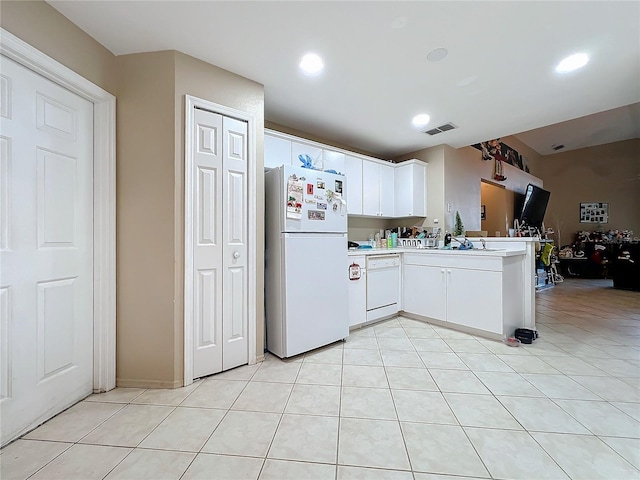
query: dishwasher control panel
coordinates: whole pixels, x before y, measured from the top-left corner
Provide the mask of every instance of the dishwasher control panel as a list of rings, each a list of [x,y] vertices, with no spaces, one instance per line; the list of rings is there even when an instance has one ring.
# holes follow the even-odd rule
[[[396,267],[400,265],[400,260],[399,255],[382,255],[378,256],[367,256],[367,268],[370,269]]]

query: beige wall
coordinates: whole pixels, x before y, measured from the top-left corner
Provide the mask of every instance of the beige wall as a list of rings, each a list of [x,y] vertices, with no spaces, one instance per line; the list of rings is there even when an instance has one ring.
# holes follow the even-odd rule
[[[121,56],[117,58],[118,98],[117,123],[117,384],[122,386],[175,387],[182,381],[182,375],[176,372],[175,364],[179,347],[174,328],[178,321],[174,311],[175,294],[174,281],[176,275],[174,227],[176,208],[174,204],[175,176],[175,160],[174,51],[165,51]]]
[[[43,1],[11,1],[1,0],[0,5],[0,26],[36,48],[107,91],[115,95],[116,87],[115,56],[105,48],[49,5]]]
[[[538,165],[540,175],[544,180],[545,189],[551,192],[550,200],[545,218],[545,226],[553,228],[561,245],[572,243],[576,232],[582,230],[596,230],[597,224],[579,223],[579,203],[584,202],[602,202],[609,203],[609,223],[602,225],[603,229],[632,229],[636,237],[640,236],[640,148],[640,140],[634,139],[594,147],[559,153],[542,157]]]

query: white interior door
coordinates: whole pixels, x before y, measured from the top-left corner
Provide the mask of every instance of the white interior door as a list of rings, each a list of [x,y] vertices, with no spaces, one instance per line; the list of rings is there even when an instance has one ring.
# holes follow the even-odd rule
[[[210,374],[222,370],[222,240],[222,162],[222,116],[196,109],[194,113],[195,119],[193,144],[194,206],[194,282],[194,378]]]
[[[248,363],[248,349],[247,330],[248,326],[247,229],[247,124],[209,111],[194,109],[193,144],[193,165],[194,243],[193,248],[194,292],[186,292],[194,295],[194,355],[193,377],[197,378]]]
[[[5,57],[1,57],[0,96],[0,214],[0,259],[1,377],[0,388],[3,444],[23,432],[53,416],[92,392],[93,372],[93,104]]]
[[[223,281],[223,307],[222,328],[223,334],[222,371],[248,363],[248,344],[247,333],[248,323],[247,258],[248,254],[247,237],[247,162],[248,158],[247,147],[247,138],[248,130],[246,122],[223,116],[223,169],[225,182],[223,188],[224,207],[223,214],[223,234],[224,238],[223,253],[223,266],[224,270]]]

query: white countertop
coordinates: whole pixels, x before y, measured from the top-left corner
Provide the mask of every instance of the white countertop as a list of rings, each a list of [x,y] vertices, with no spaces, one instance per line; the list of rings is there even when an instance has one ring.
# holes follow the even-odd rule
[[[348,256],[371,255],[386,255],[391,254],[414,253],[429,255],[478,256],[511,257],[511,256],[526,255],[525,249],[519,250],[493,249],[482,250],[484,249],[458,250],[448,250],[432,248],[412,248],[405,247],[401,248],[387,248],[365,249],[348,249]]]

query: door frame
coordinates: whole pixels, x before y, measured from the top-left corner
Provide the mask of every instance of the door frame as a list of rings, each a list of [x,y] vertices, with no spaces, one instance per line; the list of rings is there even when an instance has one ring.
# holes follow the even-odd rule
[[[247,270],[248,292],[247,318],[248,324],[248,364],[255,364],[257,360],[256,349],[256,253],[257,239],[255,229],[250,227],[256,225],[257,192],[256,153],[256,120],[253,114],[225,106],[189,95],[185,95],[185,155],[184,170],[185,174],[184,271],[184,387],[193,383],[194,313],[194,282],[193,245],[194,239],[193,230],[194,224],[193,217],[195,209],[193,194],[195,182],[193,171],[193,152],[195,148],[192,132],[195,125],[193,109],[197,108],[248,122],[247,152],[248,156],[247,175],[247,232],[248,266]]]
[[[116,380],[116,202],[116,147],[115,143],[116,121],[115,108],[116,100],[114,96],[50,57],[41,52],[4,29],[0,28],[0,53],[94,104],[93,125],[93,312],[93,393],[104,392],[115,388]]]

